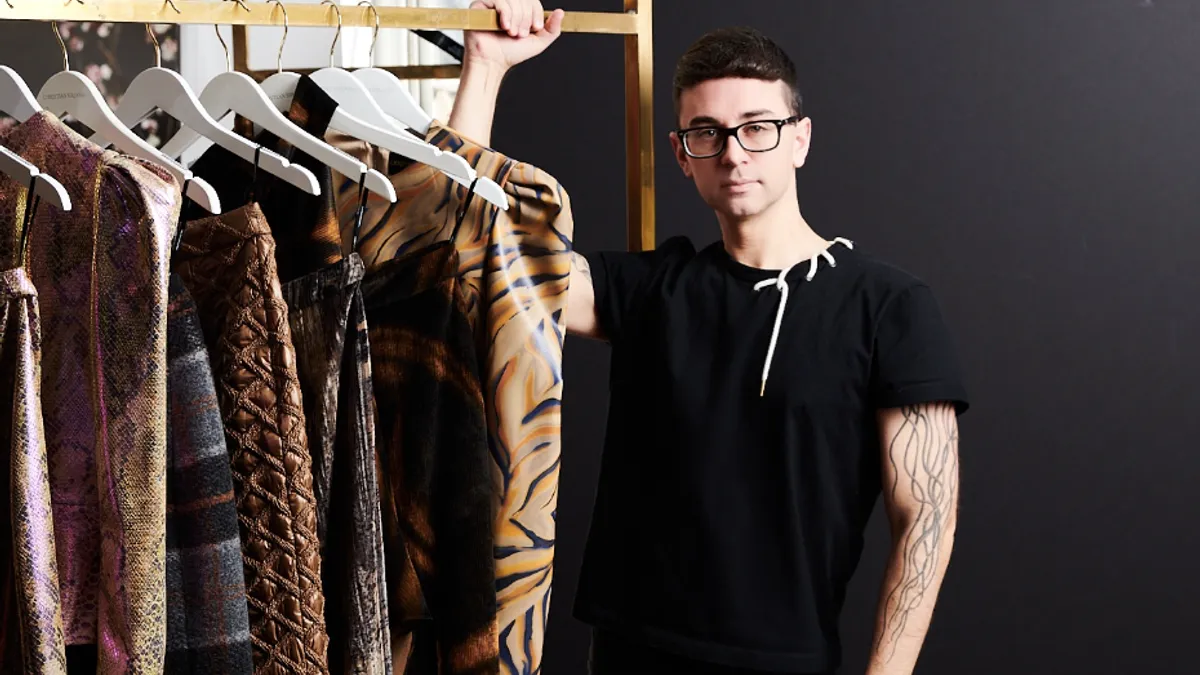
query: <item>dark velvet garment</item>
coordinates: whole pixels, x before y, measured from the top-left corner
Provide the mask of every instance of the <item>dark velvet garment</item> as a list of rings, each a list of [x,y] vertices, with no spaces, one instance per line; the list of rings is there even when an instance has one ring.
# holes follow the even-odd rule
[[[284,292],[297,351],[297,361],[309,432],[318,515],[318,535],[322,545],[322,568],[327,598],[326,614],[330,640],[330,661],[335,672],[381,674],[392,673],[388,643],[382,522],[375,454],[375,425],[371,367],[366,318],[360,288],[363,272],[362,260],[355,253],[339,263],[285,284]]]
[[[249,675],[253,669],[246,590],[231,466],[209,357],[195,303],[178,275],[171,275],[169,288],[167,345],[168,355],[167,524],[167,648],[163,671],[167,675]]]
[[[255,672],[264,675],[329,673],[316,511],[304,411],[287,308],[277,274],[275,244],[260,210],[253,204],[228,213],[188,222],[173,263],[196,303],[212,365],[232,467],[239,520]]]
[[[192,167],[196,174],[210,180],[226,206],[244,203],[253,190],[278,245],[277,264],[292,328],[311,453],[326,599],[325,616],[329,640],[329,663],[333,672],[378,675],[391,673],[382,530],[375,451],[369,345],[359,289],[363,265],[358,256],[343,257],[329,168],[266,131],[253,139],[317,175],[322,195],[310,195],[217,147],[210,148]],[[287,117],[310,134],[322,138],[338,105],[307,77],[301,77]],[[251,131],[245,120],[238,120],[237,127],[243,134]]]
[[[449,241],[384,262],[368,270],[362,286],[372,344],[373,379],[378,410],[379,461],[384,484],[382,492],[393,658],[397,672],[415,675],[479,675],[499,672],[492,534],[497,497],[488,448],[480,368],[464,295],[458,279],[458,255]]]

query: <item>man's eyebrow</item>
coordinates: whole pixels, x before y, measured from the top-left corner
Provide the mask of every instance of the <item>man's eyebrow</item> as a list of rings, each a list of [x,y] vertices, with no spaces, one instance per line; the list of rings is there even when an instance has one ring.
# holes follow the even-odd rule
[[[765,109],[758,109],[743,113],[741,117],[743,120],[761,117],[773,114],[771,110]]]
[[[709,116],[698,116],[691,119],[687,126],[692,127],[703,125],[709,125],[720,126],[719,120]],[[771,110],[765,109],[758,109],[745,112],[740,116],[742,120],[746,120],[766,116],[774,114]]]

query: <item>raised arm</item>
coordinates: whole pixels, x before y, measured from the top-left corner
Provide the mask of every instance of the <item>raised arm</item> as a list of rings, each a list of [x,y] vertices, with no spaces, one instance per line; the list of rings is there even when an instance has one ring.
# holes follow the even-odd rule
[[[488,31],[466,31],[464,35],[464,62],[458,89],[448,125],[462,135],[484,146],[489,145],[498,93],[503,79],[510,68],[544,51],[560,36],[563,12],[556,9],[546,21],[542,3],[537,0],[476,0],[471,5],[471,9],[494,9],[498,12],[501,27],[506,32]]]
[[[933,403],[882,410],[878,415],[883,453],[883,497],[892,535],[891,553],[879,603],[874,646],[867,675],[910,675],[914,668],[932,618],[935,603],[951,554],[956,526],[959,491],[958,430],[955,407],[948,403]]]
[[[580,253],[572,252],[569,288],[565,320],[568,334],[600,340],[606,339],[602,332],[596,307],[593,280],[589,263]]]

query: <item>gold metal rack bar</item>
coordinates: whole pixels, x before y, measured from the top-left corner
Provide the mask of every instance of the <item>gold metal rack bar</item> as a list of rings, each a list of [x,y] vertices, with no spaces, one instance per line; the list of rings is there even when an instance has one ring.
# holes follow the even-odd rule
[[[276,4],[257,2],[238,3],[209,0],[177,0],[178,14],[163,0],[88,0],[66,4],[61,0],[15,0],[11,9],[0,6],[0,18],[8,19],[145,23],[246,25],[283,25],[283,13]],[[496,11],[446,8],[378,7],[380,28],[499,30]],[[633,34],[637,32],[637,16],[620,13],[590,12],[568,12],[564,18],[563,32],[613,34]],[[289,26],[337,26],[336,15],[328,5],[287,4]],[[375,18],[369,7],[339,6],[344,27],[374,27]]]
[[[627,245],[633,251],[653,249],[656,241],[653,114],[653,41],[652,0],[623,0],[624,12],[566,12],[563,25],[563,32],[624,35],[626,116],[627,219]],[[235,27],[235,69],[249,73],[245,43],[246,25],[283,26],[284,18],[277,4],[224,2],[216,0],[174,0],[175,9],[163,0],[87,0],[83,2],[55,0],[13,0],[11,8],[0,4],[0,20],[67,21],[231,25]],[[379,28],[458,30],[499,30],[498,17],[494,10],[378,7]],[[336,27],[338,18],[330,7],[312,4],[288,4],[288,26]],[[340,6],[344,27],[374,27],[376,17],[367,6]],[[428,66],[399,69],[409,77],[455,77],[450,69]]]
[[[400,79],[458,79],[461,75],[461,64],[439,64],[437,65],[419,65],[379,67],[392,73]],[[261,82],[271,75],[277,72],[275,68],[255,70],[242,70],[257,81]],[[303,75],[315,72],[319,68],[289,68],[287,71]]]

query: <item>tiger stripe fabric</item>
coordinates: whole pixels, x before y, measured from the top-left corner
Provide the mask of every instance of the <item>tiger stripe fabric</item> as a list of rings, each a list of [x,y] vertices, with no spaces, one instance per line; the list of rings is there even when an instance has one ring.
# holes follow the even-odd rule
[[[6,517],[0,523],[0,573],[6,581],[0,630],[0,665],[5,673],[24,673],[28,675],[65,675],[67,667],[60,603],[47,458],[40,403],[41,369],[40,359],[41,341],[36,291],[23,267],[0,272],[0,375],[7,384],[0,391],[0,410],[6,411],[0,419],[0,454],[11,478],[0,483]],[[5,214],[12,212],[14,197],[23,205],[24,188],[0,184],[0,206]]]
[[[548,173],[472,142],[449,128],[435,123],[424,137],[431,144],[465,158],[478,172],[502,185],[510,200],[505,212],[479,198],[472,199],[455,242],[459,258],[459,275],[483,364],[484,398],[498,500],[493,530],[501,673],[536,673],[540,670],[552,585],[561,437],[562,349],[574,219],[566,190]],[[371,195],[355,249],[369,267],[450,238],[468,190],[429,166],[410,162],[340,134],[327,134],[325,139],[390,176],[399,199],[394,205]],[[359,186],[335,175],[344,248],[352,247]]]
[[[38,294],[43,340],[42,410],[48,456],[65,638],[68,645],[98,645],[99,673],[161,673],[166,641],[165,545],[166,399],[166,315],[169,242],[180,211],[180,186],[168,172],[154,164],[97,147],[43,110],[9,131],[4,144],[62,182],[71,197],[73,209],[64,212],[44,203],[38,210],[28,237],[28,271]]]

